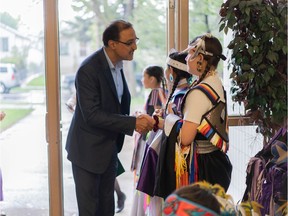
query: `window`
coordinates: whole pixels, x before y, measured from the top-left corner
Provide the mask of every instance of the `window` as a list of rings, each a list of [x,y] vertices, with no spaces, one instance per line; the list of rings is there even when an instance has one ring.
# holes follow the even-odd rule
[[[87,43],[85,42],[80,42],[80,56],[83,57],[87,56]]]
[[[3,52],[8,52],[9,50],[9,43],[7,42],[9,42],[7,37],[1,37],[0,40],[0,51]]]
[[[69,42],[67,41],[61,41],[60,44],[60,54],[61,56],[65,56],[69,55]]]

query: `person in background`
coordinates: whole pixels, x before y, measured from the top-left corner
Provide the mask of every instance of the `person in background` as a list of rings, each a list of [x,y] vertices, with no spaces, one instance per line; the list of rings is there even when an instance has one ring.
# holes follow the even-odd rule
[[[126,195],[121,189],[118,181],[117,178],[115,180],[114,189],[116,193],[117,197],[117,205],[115,211],[116,213],[120,213],[124,208],[125,205]],[[73,94],[72,94],[70,98],[69,98],[65,104],[69,112],[74,113],[76,105],[76,93],[75,93]]]
[[[185,59],[187,55],[187,53],[181,52],[177,52],[176,50],[170,52],[169,56],[166,61],[167,65],[167,69],[165,71],[165,75],[167,82],[167,86],[170,86],[170,88],[168,100],[166,104],[165,111],[165,116],[170,113],[173,113],[177,115],[182,116],[181,111],[181,107],[182,99],[185,94],[189,88],[191,83],[192,75],[188,73],[187,72],[187,67]]]
[[[125,135],[133,135],[134,130],[141,133],[145,133],[153,128],[155,121],[150,116],[143,114],[139,116],[129,116],[131,98],[124,74],[123,69],[123,60],[133,61],[134,52],[137,48],[138,38],[131,23],[123,20],[115,20],[108,25],[102,34],[103,47],[98,50],[84,60],[77,71],[75,81],[77,103],[68,133],[66,144],[67,158],[71,161],[76,193],[79,215],[82,216],[109,216],[114,215],[115,211],[114,194],[114,187],[118,164],[118,153],[121,151]]]
[[[1,166],[0,168],[0,201],[3,201],[3,182],[2,177]],[[4,111],[0,111],[0,121],[1,121],[5,118],[6,114]]]
[[[6,114],[4,111],[0,111],[0,121],[1,121],[5,118]]]
[[[221,208],[220,204],[217,200],[213,193],[214,193],[215,189],[219,190],[219,188],[215,187],[213,192],[212,185],[206,184],[209,186],[203,187],[200,183],[195,183],[190,185],[181,187],[173,192],[165,199],[163,211],[164,216],[183,216],[198,215],[213,216],[217,216],[221,214]]]
[[[151,89],[145,104],[143,112],[151,117],[156,109],[161,109],[166,103],[166,96],[165,92],[166,92],[164,76],[164,71],[162,67],[155,65],[151,65],[153,66],[148,66],[143,70],[142,83],[145,89]],[[143,134],[135,133],[135,137],[134,150],[132,159],[131,170],[134,174],[134,179],[135,185],[137,185],[139,177],[141,170],[141,165],[144,157],[146,153],[147,145],[146,145],[148,137],[152,140],[155,135],[155,132],[152,131],[148,134]],[[146,199],[144,194],[136,190],[135,190],[132,207],[130,215],[136,215],[138,216],[145,215],[145,204],[144,200]]]
[[[162,121],[169,112],[174,113],[177,115],[181,115],[180,107],[182,98],[185,94],[189,87],[191,75],[187,73],[187,68],[185,59],[188,53],[180,53],[175,50],[169,52],[170,53],[166,60],[167,66],[165,72],[165,77],[167,85],[169,90],[169,94],[168,99],[165,105],[162,109],[163,111],[158,110],[154,114],[155,116],[157,112],[158,121]],[[164,134],[159,122],[159,130],[156,131],[157,135],[154,136],[152,140],[149,138],[145,145],[149,146],[146,153],[141,166],[141,170],[139,180],[137,186],[137,190],[144,192],[149,198],[147,204],[146,212],[148,212],[148,215],[154,216],[161,215],[162,204],[164,200],[154,194],[155,185],[155,181],[157,178],[157,174],[156,170],[158,162],[158,156],[161,150],[163,145],[161,145],[162,137]]]
[[[207,216],[218,216],[222,215],[237,216],[260,216],[261,214],[260,208],[264,208],[256,202],[242,202],[239,204],[235,204],[232,196],[226,193],[224,188],[217,184],[211,184],[205,181],[200,181],[195,183],[182,187],[172,192],[165,200],[163,211],[163,216],[196,216],[200,215]]]

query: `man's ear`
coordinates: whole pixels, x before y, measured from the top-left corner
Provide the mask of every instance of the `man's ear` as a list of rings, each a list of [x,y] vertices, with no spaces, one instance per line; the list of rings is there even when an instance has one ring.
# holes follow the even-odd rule
[[[115,49],[116,46],[116,42],[112,40],[109,40],[108,42],[108,46],[113,49]]]

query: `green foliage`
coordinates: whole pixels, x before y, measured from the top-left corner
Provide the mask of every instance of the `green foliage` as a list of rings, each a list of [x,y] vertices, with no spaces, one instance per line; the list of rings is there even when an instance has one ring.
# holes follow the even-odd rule
[[[32,108],[28,109],[5,109],[1,111],[4,111],[6,115],[4,119],[1,121],[0,126],[0,131],[3,131],[10,127],[14,124],[16,123],[30,114],[33,110]]]
[[[247,115],[251,117],[251,121],[258,125],[258,131],[267,137],[272,136],[274,132],[286,122],[287,118],[287,4],[286,0],[228,0],[222,4],[220,12],[221,17],[219,29],[227,34],[228,30],[232,30],[233,36],[228,46],[231,51],[231,58],[229,61],[229,66],[232,70],[230,77],[232,80],[232,85],[231,92],[234,94],[233,99],[235,102],[244,103]]]
[[[33,79],[28,83],[27,82],[27,86],[36,87],[44,87],[45,85],[45,76],[43,75],[41,75]]]
[[[189,31],[190,39],[191,39],[201,34],[206,33],[206,32],[211,33],[215,36],[220,39],[223,38],[223,34],[219,32],[219,28],[218,24],[220,19],[220,17],[218,13],[220,7],[223,2],[222,0],[190,0],[189,3],[189,22],[190,26],[189,27]]]
[[[125,19],[130,21],[133,25],[137,34],[140,39],[137,52],[135,52],[134,61],[138,63],[134,65],[134,70],[137,74],[142,71],[145,66],[152,64],[157,64],[165,67],[166,51],[166,8],[167,0],[117,0],[111,1],[95,0],[91,1],[83,0],[73,0],[72,8],[79,14],[74,21],[67,23],[69,27],[60,33],[75,37],[80,41],[95,41],[95,48],[101,46],[102,34],[105,27],[114,19]],[[218,11],[222,2],[221,0],[192,0],[190,3],[191,7],[189,8],[190,20],[189,34],[191,38],[206,32],[212,32],[215,36],[219,35],[217,23],[218,23],[220,18],[216,11]]]
[[[20,20],[19,17],[17,18],[12,17],[9,13],[5,12],[0,12],[0,23],[2,23],[16,30],[18,29],[18,25]]]

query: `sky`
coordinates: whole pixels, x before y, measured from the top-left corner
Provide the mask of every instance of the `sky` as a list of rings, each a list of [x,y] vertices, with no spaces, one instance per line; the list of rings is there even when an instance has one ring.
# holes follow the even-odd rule
[[[32,34],[37,34],[44,29],[43,8],[43,0],[0,0],[0,12],[8,12],[11,16],[15,18],[20,17],[20,22],[21,26],[20,31],[26,31]],[[73,12],[71,8],[71,0],[58,0],[59,6],[59,18],[67,20],[73,16]]]

